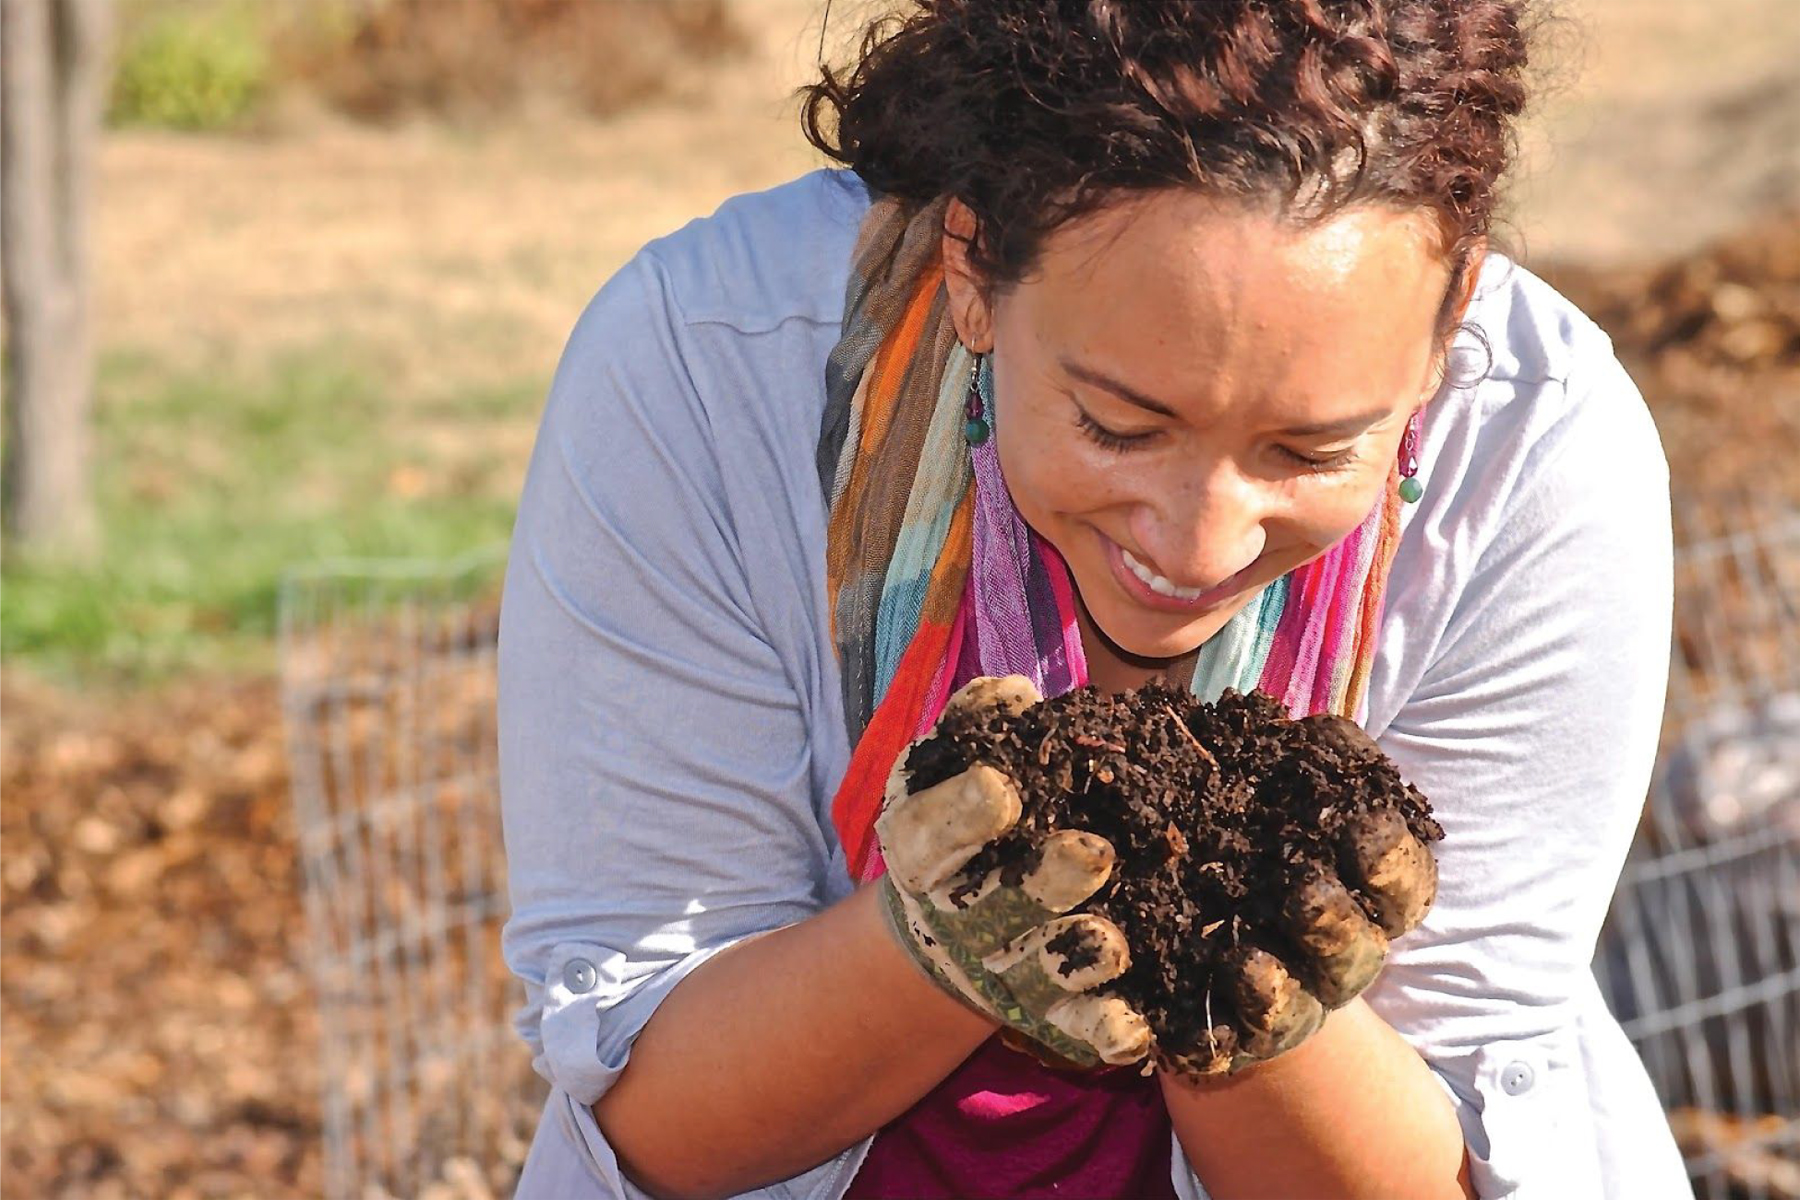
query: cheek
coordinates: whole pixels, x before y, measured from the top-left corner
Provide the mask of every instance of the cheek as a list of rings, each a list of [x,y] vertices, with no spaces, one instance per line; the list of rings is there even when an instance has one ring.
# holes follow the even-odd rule
[[[1387,480],[1386,469],[1367,468],[1330,480],[1303,479],[1296,481],[1291,504],[1282,517],[1296,543],[1314,554],[1326,551],[1362,524],[1381,497]]]
[[[1059,514],[1093,511],[1124,499],[1127,479],[1113,467],[1117,464],[1066,419],[1025,406],[1003,408],[996,416],[994,436],[1001,467],[1017,508],[1027,522],[1044,534]]]

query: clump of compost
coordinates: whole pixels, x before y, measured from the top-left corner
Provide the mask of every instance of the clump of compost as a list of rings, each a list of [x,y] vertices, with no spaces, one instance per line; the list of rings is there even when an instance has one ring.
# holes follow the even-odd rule
[[[1293,964],[1297,952],[1280,924],[1282,903],[1311,872],[1334,870],[1372,919],[1376,906],[1357,890],[1356,872],[1345,857],[1346,823],[1359,813],[1393,809],[1423,843],[1443,837],[1426,800],[1364,734],[1336,718],[1289,719],[1280,703],[1266,694],[1227,692],[1211,704],[1159,682],[1116,696],[1085,688],[1037,704],[1022,713],[947,711],[935,734],[912,749],[907,766],[913,790],[929,787],[983,761],[1018,783],[1023,811],[1017,826],[971,859],[967,875],[976,881],[998,867],[1004,883],[1016,885],[1037,863],[1045,835],[1064,828],[1091,832],[1109,839],[1119,855],[1110,881],[1076,910],[1100,914],[1119,925],[1131,948],[1132,964],[1110,987],[1145,1015],[1164,1052],[1187,1053],[1232,1016],[1227,989],[1209,986],[1225,957],[1241,946],[1261,948]]]

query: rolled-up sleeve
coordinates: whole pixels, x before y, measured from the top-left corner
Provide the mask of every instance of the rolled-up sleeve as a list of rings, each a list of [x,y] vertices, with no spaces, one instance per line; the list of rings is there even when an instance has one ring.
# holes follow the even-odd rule
[[[1438,847],[1440,894],[1421,928],[1401,939],[1367,999],[1426,1058],[1454,1103],[1469,1147],[1474,1186],[1482,1198],[1691,1197],[1682,1166],[1641,1064],[1603,1009],[1590,967],[1594,948],[1640,815],[1655,755],[1668,666],[1672,572],[1667,468],[1654,430],[1631,381],[1611,360],[1525,461],[1421,679],[1378,739],[1407,777],[1431,798],[1446,835]]]
[[[807,723],[789,671],[758,625],[705,404],[685,364],[680,322],[655,259],[643,254],[610,282],[584,313],[558,366],[524,487],[505,582],[499,642],[499,762],[511,912],[502,937],[506,961],[526,991],[514,1023],[552,1089],[551,1110],[585,1149],[593,1195],[635,1196],[588,1109],[624,1071],[633,1041],[667,993],[709,957],[746,938],[802,920],[820,909],[831,850],[814,812]]]

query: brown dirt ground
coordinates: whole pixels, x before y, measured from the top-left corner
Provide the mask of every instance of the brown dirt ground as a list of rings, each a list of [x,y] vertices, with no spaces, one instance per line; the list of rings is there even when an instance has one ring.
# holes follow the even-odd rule
[[[9,672],[0,696],[6,719],[0,731],[0,837],[5,843],[0,940],[6,986],[3,1192],[20,1197],[308,1196],[320,1194],[318,1023],[300,960],[299,876],[275,686],[269,681],[201,680],[158,695],[99,699],[53,692]]]
[[[0,695],[1,960],[5,976],[4,1074],[0,1076],[0,1192],[16,1197],[303,1197],[321,1192],[318,1027],[301,957],[304,929],[276,689],[271,680],[196,679],[150,695],[65,694],[9,668]],[[178,364],[257,363],[279,348],[350,344],[390,376],[396,401],[548,372],[581,303],[635,247],[740,190],[774,184],[812,165],[783,99],[817,46],[816,5],[807,0],[738,0],[761,41],[754,57],[722,71],[705,92],[597,126],[539,117],[480,132],[419,126],[381,135],[301,115],[269,135],[211,140],[140,134],[109,138],[103,154],[98,244],[103,341]],[[1738,0],[1706,5],[1593,0],[1575,8],[1590,24],[1559,72],[1585,71],[1547,102],[1528,131],[1516,221],[1531,265],[1540,265],[1614,333],[1663,426],[1678,484],[1697,503],[1745,486],[1794,502],[1800,431],[1800,215],[1766,215],[1799,204],[1800,7],[1789,0]],[[840,1],[833,29],[853,15]]]

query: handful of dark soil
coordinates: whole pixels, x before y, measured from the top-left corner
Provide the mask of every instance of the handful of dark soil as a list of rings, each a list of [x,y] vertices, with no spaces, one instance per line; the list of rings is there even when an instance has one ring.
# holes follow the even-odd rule
[[[1119,858],[1107,884],[1074,911],[1094,911],[1119,925],[1131,948],[1132,966],[1110,986],[1147,1018],[1164,1052],[1186,1053],[1232,1016],[1228,989],[1210,986],[1225,957],[1241,946],[1261,948],[1295,964],[1299,950],[1282,930],[1282,905],[1303,879],[1321,870],[1336,872],[1373,919],[1375,902],[1356,888],[1355,873],[1344,859],[1346,823],[1360,813],[1395,810],[1421,843],[1443,838],[1428,803],[1361,731],[1336,718],[1289,719],[1279,702],[1265,694],[1228,691],[1212,705],[1155,682],[1133,692],[1108,697],[1088,687],[1041,703],[1016,716],[998,712],[946,712],[935,735],[914,747],[907,762],[911,788],[921,791],[982,761],[1009,775],[1019,786],[1023,815],[1013,830],[981,851],[966,868],[972,880],[1000,867],[1004,884],[1016,884],[1034,867],[1045,835],[1060,829],[1086,830],[1111,840]]]

